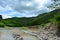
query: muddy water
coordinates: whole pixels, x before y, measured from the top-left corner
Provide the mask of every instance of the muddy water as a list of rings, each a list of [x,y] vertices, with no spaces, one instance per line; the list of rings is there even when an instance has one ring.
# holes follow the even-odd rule
[[[0,40],[15,40],[15,38],[13,38],[12,34],[19,34],[22,38],[23,36],[23,40],[37,40],[39,39],[29,34],[24,32],[17,28],[11,29],[0,28]]]

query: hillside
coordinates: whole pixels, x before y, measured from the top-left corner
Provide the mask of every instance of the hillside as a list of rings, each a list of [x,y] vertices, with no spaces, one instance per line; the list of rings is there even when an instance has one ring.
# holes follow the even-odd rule
[[[29,17],[31,18],[24,17],[20,18],[16,17],[6,19],[2,19],[0,22],[0,26],[7,26],[12,27],[16,27],[29,26],[38,25],[45,24],[50,22],[50,19],[54,19],[54,16],[56,19],[57,14],[58,15],[60,16],[60,9],[57,9],[50,12],[46,13],[43,13],[39,15],[36,17]],[[55,16],[55,15],[56,15],[56,16]]]

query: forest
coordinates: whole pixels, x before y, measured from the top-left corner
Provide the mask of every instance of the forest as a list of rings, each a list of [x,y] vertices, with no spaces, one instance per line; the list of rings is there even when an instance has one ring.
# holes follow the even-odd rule
[[[50,12],[44,13],[43,13],[35,17],[15,17],[4,19],[3,19],[1,14],[0,16],[0,27],[8,26],[9,27],[23,27],[24,25],[24,27],[37,25],[43,25],[50,22],[53,22],[53,21],[57,23],[60,25],[60,20],[59,22],[60,18],[60,9],[56,9]],[[52,20],[52,21],[51,21],[51,20]]]

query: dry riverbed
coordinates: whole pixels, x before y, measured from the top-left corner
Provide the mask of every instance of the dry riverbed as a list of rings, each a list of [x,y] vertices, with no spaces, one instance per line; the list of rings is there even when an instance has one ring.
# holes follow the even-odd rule
[[[15,40],[15,38],[13,38],[13,34],[17,34],[21,36],[23,39],[24,40],[38,40],[38,38],[34,36],[33,36],[32,32],[38,32],[38,29],[34,29],[32,30],[30,29],[24,30],[20,28],[10,28],[8,29],[4,28],[0,28],[0,40]]]
[[[56,34],[57,29],[51,30],[50,29],[46,29],[44,28],[42,29],[41,27],[40,29],[34,29],[34,28],[33,29],[29,29],[29,28],[0,28],[0,40],[16,40],[17,39],[17,40],[21,40],[21,38],[23,38],[23,40],[60,40],[60,37],[59,37]],[[18,35],[18,36],[15,36]],[[13,34],[14,34],[14,35]],[[18,39],[17,38],[18,38]],[[20,38],[20,39],[19,38]]]

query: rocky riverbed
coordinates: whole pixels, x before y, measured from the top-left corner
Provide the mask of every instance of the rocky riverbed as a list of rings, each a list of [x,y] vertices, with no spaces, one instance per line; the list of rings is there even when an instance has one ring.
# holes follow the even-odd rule
[[[14,28],[10,29],[0,28],[0,40],[60,40],[60,36],[59,38],[56,34],[56,30],[51,31],[53,30],[49,30],[41,29],[36,31],[28,30],[24,30],[17,28],[16,28],[12,29]]]
[[[18,28],[16,28],[12,29],[14,28],[10,29],[0,28],[0,40],[38,40],[39,39],[35,37],[30,34],[29,33],[27,30],[22,30]],[[27,31],[27,33],[23,32],[26,31]],[[22,38],[23,39],[21,39],[21,38]]]

